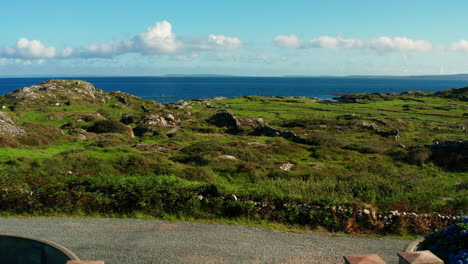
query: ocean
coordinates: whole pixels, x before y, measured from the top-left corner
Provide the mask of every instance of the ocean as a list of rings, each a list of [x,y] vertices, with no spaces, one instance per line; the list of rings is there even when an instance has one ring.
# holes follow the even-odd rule
[[[77,79],[90,82],[97,88],[107,91],[122,91],[142,98],[154,100],[160,103],[172,103],[181,100],[218,97],[235,97],[247,95],[270,96],[295,96],[316,97],[324,99],[331,99],[334,94],[367,93],[382,93],[399,92],[414,90],[433,92],[452,88],[468,86],[468,80],[418,79],[378,78],[335,78],[329,77],[325,78],[305,77],[82,77],[64,78],[59,79]],[[26,86],[31,86],[52,78],[0,78],[0,94],[5,94]]]

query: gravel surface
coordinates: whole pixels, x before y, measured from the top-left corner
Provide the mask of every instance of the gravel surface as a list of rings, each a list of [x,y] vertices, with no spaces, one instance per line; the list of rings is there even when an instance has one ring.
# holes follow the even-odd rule
[[[55,242],[71,250],[82,260],[103,260],[108,264],[169,263],[216,263],[289,264],[318,263],[323,264],[334,263],[343,263],[342,255],[377,253],[389,263],[397,263],[397,252],[401,252],[412,241],[389,238],[378,239],[361,237],[339,236],[332,236],[320,233],[312,233],[304,234],[243,226],[149,220],[92,218],[0,218],[0,233],[28,235],[45,239]]]

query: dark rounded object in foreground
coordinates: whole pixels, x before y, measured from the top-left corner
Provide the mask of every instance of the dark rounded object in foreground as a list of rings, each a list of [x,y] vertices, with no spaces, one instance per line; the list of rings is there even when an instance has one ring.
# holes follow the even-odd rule
[[[17,264],[64,264],[71,260],[79,260],[79,258],[71,251],[55,243],[45,240],[31,237],[16,235],[4,234],[0,234],[0,263]]]

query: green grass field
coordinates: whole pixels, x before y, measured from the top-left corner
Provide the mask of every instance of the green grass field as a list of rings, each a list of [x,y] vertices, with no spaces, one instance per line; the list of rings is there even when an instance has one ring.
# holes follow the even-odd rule
[[[198,204],[196,197],[210,188],[214,188],[209,195],[227,196],[233,194],[243,201],[279,201],[301,203],[368,204],[381,211],[397,209],[425,213],[468,214],[468,165],[459,164],[467,161],[466,146],[463,153],[438,154],[433,150],[418,146],[449,140],[468,141],[468,102],[455,98],[443,98],[432,94],[427,96],[404,95],[355,103],[326,102],[308,98],[274,98],[250,96],[209,102],[210,107],[199,101],[193,101],[191,108],[179,108],[174,105],[159,106],[139,98],[125,104],[114,98],[102,105],[86,106],[76,103],[69,106],[21,105],[13,111],[6,109],[2,111],[28,132],[24,135],[13,137],[1,137],[0,160],[1,167],[0,189],[17,190],[1,193],[3,200],[1,210],[5,212],[48,214],[58,213],[123,214],[142,212],[150,215],[181,214],[197,218],[205,218],[230,216],[229,212],[213,212]],[[138,127],[138,120],[149,114],[141,109],[140,104],[151,105],[150,113],[162,115],[169,112],[181,120],[135,138],[123,133],[88,133],[85,140],[70,133],[75,129],[87,130],[100,119],[119,121],[123,114],[134,116],[137,121],[128,125],[132,128]],[[296,143],[286,138],[255,134],[251,125],[241,124],[242,129],[234,131],[229,127],[215,126],[207,120],[216,113],[227,110],[240,119],[262,117],[273,128],[290,131],[307,140],[307,144]],[[25,197],[18,189],[47,194],[41,198]],[[399,129],[400,140],[379,133]],[[242,217],[257,217],[244,207]],[[293,164],[289,171],[281,169],[281,164]],[[3,97],[3,104],[12,104],[11,100]],[[179,129],[175,132],[168,132],[175,127]],[[377,129],[367,127],[372,123]],[[226,159],[223,155],[235,157]]]

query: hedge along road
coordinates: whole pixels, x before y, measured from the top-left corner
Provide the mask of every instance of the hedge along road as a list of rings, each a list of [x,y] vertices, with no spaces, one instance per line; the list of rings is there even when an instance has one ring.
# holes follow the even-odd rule
[[[332,236],[321,233],[309,233],[305,234],[234,225],[227,225],[184,222],[172,222],[155,220],[117,219],[97,218],[0,218],[0,233],[28,235],[45,239],[55,242],[71,250],[82,260],[104,260],[106,264],[173,263],[234,263],[274,263],[289,264],[318,263],[322,264],[333,263],[343,263],[342,255],[376,253],[383,257],[388,263],[397,263],[397,252],[403,251],[410,241],[391,238],[374,238],[343,236]]]

